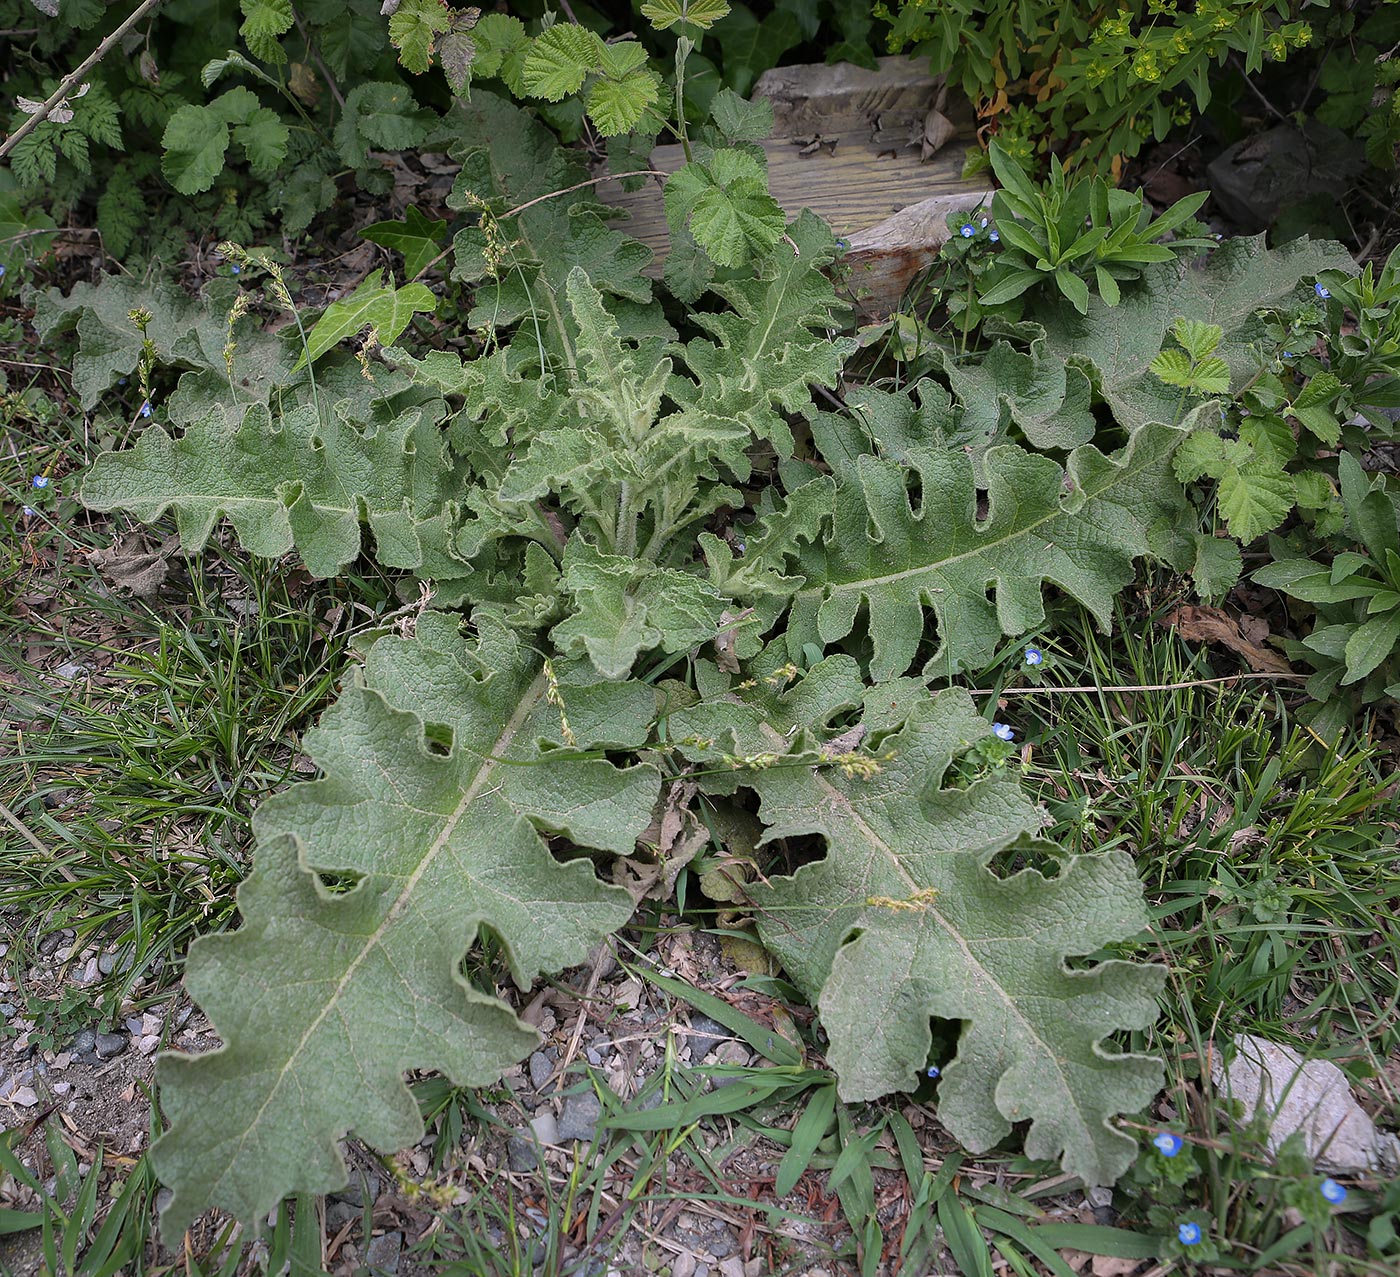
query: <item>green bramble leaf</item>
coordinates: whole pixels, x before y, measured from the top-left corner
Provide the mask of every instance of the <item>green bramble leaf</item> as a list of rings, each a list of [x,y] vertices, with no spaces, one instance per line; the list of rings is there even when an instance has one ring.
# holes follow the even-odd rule
[[[660,79],[653,73],[644,69],[626,74],[620,78],[600,77],[591,86],[585,98],[585,109],[603,137],[611,137],[630,132],[638,126],[649,108],[653,107],[659,99]]]
[[[1281,524],[1293,507],[1296,497],[1296,491],[1291,477],[1270,466],[1257,463],[1248,463],[1241,465],[1227,464],[1218,477],[1217,497],[1220,511],[1232,536],[1246,544]]]
[[[287,61],[287,56],[278,39],[294,26],[294,18],[290,0],[240,0],[240,8],[245,18],[240,28],[240,35],[253,56],[274,65],[281,65]]]
[[[787,224],[784,212],[768,192],[766,174],[760,162],[751,153],[727,147],[713,153],[708,162],[691,161],[667,179],[664,196],[667,219],[673,233],[686,225],[698,242],[718,265],[735,267],[769,252],[778,242]]]
[[[445,234],[447,224],[444,219],[430,220],[415,206],[411,205],[406,209],[404,221],[381,221],[364,228],[360,233],[365,238],[384,247],[395,249],[404,255],[406,279],[413,280],[442,250],[442,238]]]
[[[601,39],[590,29],[574,24],[561,22],[552,26],[535,38],[524,59],[523,80],[526,93],[556,102],[576,92],[581,87],[586,76],[599,68],[603,46]]]
[[[380,345],[391,345],[408,325],[415,313],[433,313],[438,300],[426,285],[411,283],[398,288],[380,283],[384,272],[376,268],[349,297],[333,303],[327,308],[308,335],[307,345],[294,370],[314,361],[342,340],[355,335],[368,328],[373,330]]]
[[[1155,375],[1168,384],[1182,388],[1191,388],[1193,384],[1193,367],[1190,355],[1183,350],[1169,349],[1161,352],[1150,363],[1149,368]]]
[[[208,106],[186,104],[174,112],[166,126],[162,139],[162,170],[175,189],[183,194],[192,195],[208,190],[223,169],[230,138],[229,126]]]
[[[436,116],[419,108],[408,88],[403,83],[367,82],[358,85],[349,92],[334,135],[336,147],[343,161],[352,167],[359,168],[366,164],[370,147],[394,151],[406,150],[421,144]]]
[[[687,23],[703,30],[707,30],[730,12],[730,7],[726,0],[644,0],[640,10],[656,30],[662,31],[678,23]]]
[[[242,147],[254,176],[269,178],[278,171],[286,157],[290,140],[290,131],[277,113],[268,108],[259,107],[232,130],[231,140]]]
[[[263,1215],[290,1191],[330,1192],[347,1182],[338,1143],[348,1130],[386,1153],[416,1142],[424,1127],[403,1075],[410,1069],[438,1069],[462,1087],[489,1084],[539,1039],[500,999],[477,990],[460,972],[463,959],[487,926],[498,939],[517,982],[582,961],[589,948],[629,919],[633,905],[625,890],[599,883],[587,858],[556,862],[538,829],[618,852],[628,851],[650,817],[659,779],[651,767],[617,768],[554,748],[542,767],[538,738],[558,736],[559,712],[548,701],[551,684],[538,659],[488,616],[477,617],[479,641],[471,647],[456,636],[457,618],[429,614],[419,621],[419,638],[376,643],[368,663],[305,743],[325,778],[285,791],[262,805],[253,821],[259,844],[253,873],[239,891],[240,930],[195,942],[187,964],[187,984],[216,1026],[224,1045],[199,1057],[167,1053],[158,1064],[162,1103],[171,1126],[150,1153],[157,1173],[175,1191],[161,1218],[166,1239],[178,1238],[196,1215],[214,1204],[248,1221]],[[329,892],[325,874],[353,879],[353,890]],[[592,745],[576,722],[571,731],[582,748]],[[426,724],[447,732],[445,748]]]
[[[388,27],[390,42],[399,52],[399,63],[413,74],[424,74],[431,68],[436,37],[451,30],[451,15],[442,0],[401,0],[389,20]]]
[[[1223,336],[1223,329],[1218,325],[1182,317],[1176,320],[1172,327],[1172,334],[1193,361],[1202,362],[1216,352]]]

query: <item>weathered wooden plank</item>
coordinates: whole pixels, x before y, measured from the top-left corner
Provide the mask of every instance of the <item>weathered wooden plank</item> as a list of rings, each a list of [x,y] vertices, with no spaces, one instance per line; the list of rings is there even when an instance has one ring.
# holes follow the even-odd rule
[[[991,198],[985,182],[964,180],[961,173],[975,127],[970,107],[949,95],[941,117],[942,86],[918,59],[883,58],[877,73],[849,64],[783,67],[763,75],[753,91],[774,103],[775,124],[772,136],[762,144],[768,161],[770,190],[790,217],[809,207],[851,245],[847,255],[853,299],[864,317],[888,315],[911,280],[934,259],[947,236],[946,213],[973,209]],[[658,275],[670,244],[658,178],[639,191],[626,194],[615,181],[599,187],[600,198],[630,213],[626,232],[644,241],[657,256],[651,271]],[[680,146],[662,146],[652,152],[651,167],[669,174],[685,163]],[[941,127],[955,130],[945,143],[925,160],[928,135]]]

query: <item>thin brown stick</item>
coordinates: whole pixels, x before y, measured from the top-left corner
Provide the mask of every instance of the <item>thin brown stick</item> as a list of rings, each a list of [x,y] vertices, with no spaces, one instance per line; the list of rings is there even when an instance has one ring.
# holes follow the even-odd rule
[[[62,81],[51,97],[0,145],[0,159],[6,155],[62,102],[90,69],[97,64],[124,35],[146,14],[155,8],[162,0],[144,0],[130,17],[100,43],[91,55]]]
[[[1282,679],[1289,680],[1306,680],[1310,675],[1290,672],[1254,672],[1214,678],[1162,684],[1140,685],[1092,685],[1061,687],[1049,686],[991,689],[968,689],[972,696],[993,696],[1028,695],[1040,693],[1094,693],[1166,691],[1235,683],[1241,681]]]
[[[614,180],[620,180],[636,176],[665,178],[671,176],[666,172],[648,169],[616,174],[610,174],[580,182],[572,186],[551,192],[528,201],[500,215],[498,220],[505,221],[542,202],[586,188]]]

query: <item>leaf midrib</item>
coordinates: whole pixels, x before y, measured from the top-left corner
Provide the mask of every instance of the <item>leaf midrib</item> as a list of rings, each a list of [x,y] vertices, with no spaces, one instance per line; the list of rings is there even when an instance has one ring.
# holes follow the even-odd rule
[[[308,1042],[337,1004],[359,968],[380,943],[385,932],[406,908],[415,888],[433,862],[446,846],[457,826],[490,780],[498,761],[504,758],[514,738],[533,712],[547,685],[546,675],[542,670],[522,695],[513,714],[492,746],[481,753],[482,765],[437,835],[405,882],[398,896],[385,914],[383,921],[365,941],[360,951],[350,963],[321,1010],[308,1026],[267,1089],[263,1103],[245,1127],[239,1142],[240,1153]]]

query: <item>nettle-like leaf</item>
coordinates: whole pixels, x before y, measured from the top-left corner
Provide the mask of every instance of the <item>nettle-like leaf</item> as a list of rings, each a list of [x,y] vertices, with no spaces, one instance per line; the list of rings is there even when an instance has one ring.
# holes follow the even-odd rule
[[[761,160],[750,151],[724,147],[702,160],[692,160],[667,179],[664,195],[666,218],[674,235],[684,226],[717,264],[734,267],[770,252],[783,234],[787,220],[781,208],[768,192],[766,173]]]
[[[180,193],[191,195],[208,190],[224,167],[226,153],[231,142],[241,146],[254,173],[268,177],[285,158],[291,134],[275,112],[261,106],[254,92],[242,86],[231,89],[206,105],[184,104],[169,119],[163,137],[162,171]]]
[[[1165,969],[1115,960],[1068,965],[1145,929],[1148,921],[1134,864],[1124,852],[1072,857],[1031,838],[1041,819],[1013,779],[1001,772],[962,788],[941,788],[951,762],[992,731],[965,693],[949,689],[933,700],[914,679],[866,688],[854,659],[830,656],[804,674],[775,667],[781,656],[770,647],[741,684],[700,668],[703,703],[668,717],[668,731],[692,760],[741,768],[705,782],[725,793],[742,786],[758,794],[766,844],[815,834],[825,844],[822,859],[749,888],[764,943],[819,1008],[841,1097],[850,1103],[916,1087],[928,1064],[931,1016],[962,1023],[956,1057],[940,1064],[939,1119],[974,1152],[1003,1140],[1016,1122],[1030,1121],[1025,1148],[1032,1157],[1062,1157],[1065,1169],[1092,1184],[1112,1183],[1132,1163],[1136,1142],[1111,1126],[1114,1115],[1138,1110],[1158,1091],[1161,1061],[1116,1052],[1104,1044],[1110,1033],[1151,1025]],[[996,861],[1058,861],[1058,872],[1001,872]],[[856,709],[866,738],[853,749],[851,729],[832,736]]]
[[[731,11],[727,0],[644,0],[640,10],[656,30],[665,30],[676,24],[689,24],[707,31],[715,22],[724,17]]]
[[[1183,431],[1154,423],[1139,430],[1120,453],[1109,458],[1089,444],[1073,450],[1065,465],[1010,445],[992,447],[983,458],[987,513],[980,517],[972,457],[962,449],[908,447],[900,458],[869,456],[860,429],[846,418],[820,413],[813,423],[814,438],[838,481],[832,500],[832,526],[823,544],[806,547],[797,562],[809,583],[794,595],[787,633],[790,651],[835,643],[851,635],[862,607],[867,608],[873,677],[880,681],[908,670],[925,638],[924,608],[931,608],[937,619],[937,647],[927,668],[952,673],[986,665],[1003,635],[1020,635],[1044,622],[1043,586],[1052,583],[1079,601],[1107,628],[1113,596],[1133,578],[1133,559],[1149,553],[1149,532],[1157,522],[1173,519],[1185,499],[1169,463]],[[917,480],[918,498],[911,496],[910,479]]]
[[[243,924],[236,933],[196,941],[187,963],[187,985],[209,1015],[225,1045],[200,1057],[166,1055],[157,1068],[169,1130],[151,1149],[156,1172],[175,1192],[161,1219],[166,1238],[177,1238],[198,1213],[215,1204],[247,1220],[261,1217],[290,1191],[329,1192],[347,1182],[337,1142],[350,1131],[386,1153],[416,1142],[424,1126],[402,1075],[409,1069],[438,1069],[459,1085],[484,1085],[528,1051],[539,1035],[465,977],[460,967],[485,926],[497,936],[517,982],[582,960],[590,947],[629,919],[633,907],[626,891],[599,882],[586,858],[561,863],[552,857],[537,828],[611,850],[629,850],[651,816],[659,777],[647,766],[623,770],[555,748],[542,755],[538,740],[556,738],[559,720],[541,662],[491,617],[479,617],[480,642],[470,647],[455,634],[457,619],[427,615],[415,640],[388,640],[305,741],[325,779],[293,787],[263,804],[253,821],[259,844],[253,873],[238,892]],[[608,743],[627,718],[615,709],[597,715]],[[570,722],[580,748],[595,743],[581,733],[582,713]],[[349,877],[349,891],[327,886]]]
[[[432,112],[420,109],[405,84],[379,81],[359,84],[348,93],[334,135],[336,148],[344,162],[354,168],[361,168],[366,164],[370,147],[394,151],[406,150],[421,144],[436,119]]]
[[[1301,281],[1325,269],[1356,270],[1349,255],[1339,243],[1298,239],[1273,249],[1266,248],[1263,236],[1233,239],[1221,245],[1201,267],[1174,262],[1147,267],[1140,283],[1125,288],[1116,308],[1094,296],[1083,317],[1067,304],[1059,304],[1037,325],[1018,325],[1037,334],[1029,353],[1049,368],[1064,365],[1083,370],[1120,427],[1133,432],[1149,422],[1173,422],[1177,417],[1182,394],[1149,370],[1181,316],[1201,324],[1220,327],[1220,345],[1209,353],[1227,364],[1230,384],[1238,389],[1258,373],[1254,348],[1265,336],[1258,310],[1289,304]]]
[[[389,40],[399,52],[399,63],[407,70],[415,74],[425,74],[431,66],[436,38],[450,31],[452,26],[450,11],[440,0],[401,0],[388,20]]]
[[[589,28],[577,24],[560,22],[543,31],[532,43],[525,58],[523,70],[524,86],[528,94],[556,102],[578,91],[589,73],[598,69],[603,43],[600,37]]]
[[[371,328],[379,344],[390,345],[404,331],[416,313],[431,313],[436,310],[437,299],[427,285],[412,283],[397,288],[382,283],[383,271],[376,268],[361,282],[350,296],[329,305],[309,333],[305,350],[295,366],[297,370],[314,361],[344,339]]]
[[[321,417],[309,406],[276,417],[261,404],[231,415],[217,408],[174,439],[160,425],[148,428],[129,451],[101,453],[83,482],[82,499],[89,508],[104,511],[124,508],[149,523],[173,508],[183,547],[190,553],[202,549],[219,518],[228,517],[246,551],[275,558],[296,548],[313,577],[333,576],[357,557],[363,547],[362,523],[374,534],[376,558],[388,567],[419,568],[424,562],[425,543],[440,539],[431,522],[443,514],[442,487],[450,477],[438,424],[441,409],[415,408],[377,429],[362,430],[338,412]]]
[[[239,0],[244,19],[239,33],[253,56],[274,65],[279,65],[287,61],[287,56],[278,39],[294,26],[294,17],[290,0]]]
[[[634,40],[602,45],[598,64],[599,76],[588,89],[585,99],[585,107],[590,118],[604,137],[612,137],[628,133],[637,128],[648,110],[659,102],[661,79],[646,67],[646,50]]]

